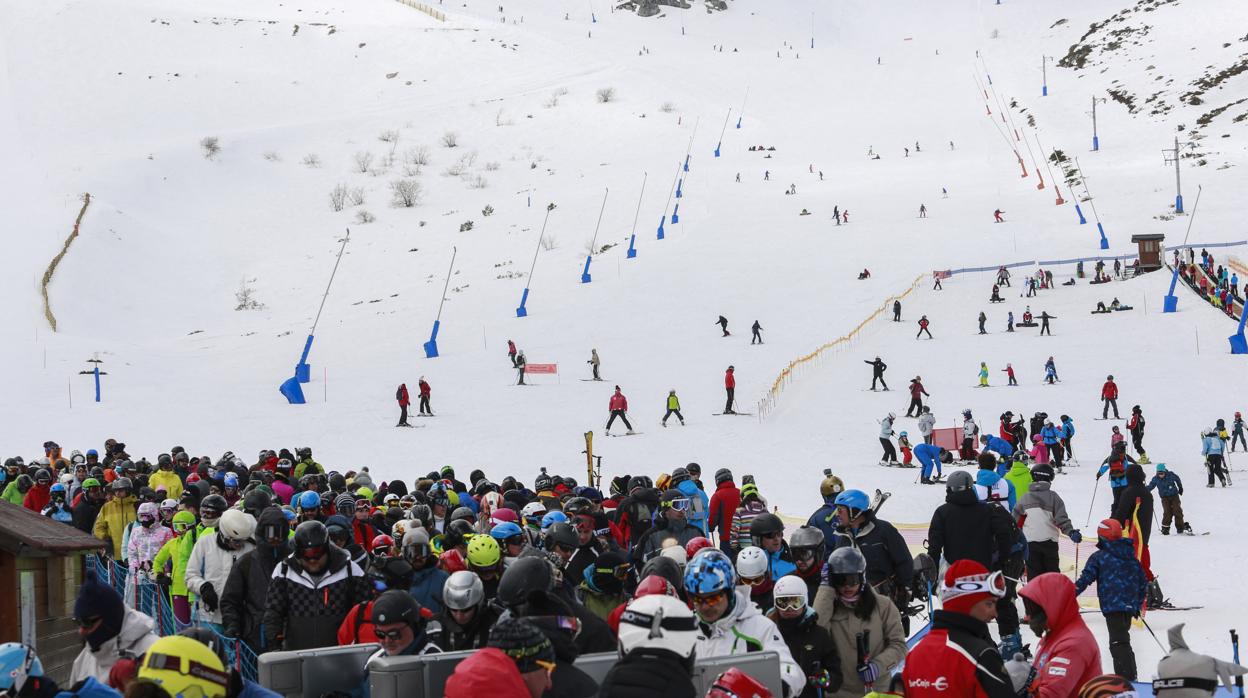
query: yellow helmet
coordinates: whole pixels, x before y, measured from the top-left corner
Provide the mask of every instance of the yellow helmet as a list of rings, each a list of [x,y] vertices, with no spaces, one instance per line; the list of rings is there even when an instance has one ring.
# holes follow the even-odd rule
[[[467,560],[470,568],[490,568],[498,564],[501,558],[501,551],[498,544],[490,535],[474,535],[467,546]]]
[[[217,655],[207,646],[191,638],[176,635],[160,638],[149,648],[138,671],[138,678],[151,681],[157,684],[173,698],[223,698],[227,692],[229,676]]]

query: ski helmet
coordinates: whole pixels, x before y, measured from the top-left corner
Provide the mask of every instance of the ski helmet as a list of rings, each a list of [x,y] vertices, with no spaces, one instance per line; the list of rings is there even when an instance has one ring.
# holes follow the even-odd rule
[[[65,496],[66,492],[66,488],[64,484],[56,483],[51,486],[49,490],[49,495],[58,495]]]
[[[411,521],[407,519],[400,519],[391,526],[391,536],[395,542],[401,543],[407,532],[413,527]]]
[[[313,551],[317,548],[323,548],[329,544],[329,534],[325,525],[318,521],[305,521],[295,528],[293,539],[294,550],[297,556],[302,556],[309,551]]]
[[[428,533],[422,528],[415,528],[407,532],[402,541],[403,551],[404,558],[410,562],[428,557],[431,553],[430,539]]]
[[[644,578],[640,581],[634,594],[634,598],[638,598],[644,596],[653,594],[662,595],[678,598],[677,590],[665,576],[654,574]]]
[[[684,585],[686,592],[692,596],[705,596],[717,593],[731,593],[736,581],[736,573],[730,559],[719,550],[705,549],[687,564],[684,576]]]
[[[1120,540],[1123,536],[1122,524],[1115,519],[1109,518],[1100,522],[1097,529],[1097,533],[1098,537],[1108,541]]]
[[[370,544],[371,549],[376,556],[383,556],[388,557],[391,550],[395,543],[393,537],[383,534],[379,534],[373,538]]]
[[[298,496],[297,501],[297,509],[303,512],[314,511],[320,508],[320,497],[318,493],[311,491],[305,491]]]
[[[250,539],[254,533],[256,526],[256,521],[252,516],[237,509],[229,509],[221,515],[217,530],[228,539],[239,542]]]
[[[15,696],[23,693],[23,688],[29,678],[39,678],[43,676],[43,670],[41,662],[33,649],[26,645],[14,642],[7,642],[0,645],[0,694]]]
[[[838,586],[838,581],[841,585],[849,578],[856,578],[860,585],[863,581],[867,565],[866,560],[862,553],[852,546],[837,548],[829,557],[828,562],[825,568],[826,582],[832,586]]]
[[[669,487],[676,487],[679,483],[690,479],[690,476],[686,468],[682,467],[678,467],[672,471],[669,482]]]
[[[795,560],[811,557],[818,562],[823,560],[826,546],[824,533],[816,527],[805,525],[800,527],[794,532],[789,541],[790,550]]]
[[[969,490],[974,486],[974,481],[970,473],[964,470],[960,470],[951,474],[946,481],[946,488],[948,492],[959,492]]]
[[[692,659],[698,635],[696,622],[693,613],[687,605],[677,599],[664,595],[646,595],[629,602],[619,619],[619,637],[620,651],[625,654],[638,648],[667,650],[686,660]]]
[[[579,496],[568,499],[563,506],[563,512],[569,516],[574,516],[584,513],[588,514],[592,512],[592,504],[588,498]]]
[[[564,546],[575,550],[579,545],[579,539],[576,531],[570,524],[563,522],[558,522],[551,525],[546,531],[545,536],[545,540],[547,544],[547,549],[552,551],[558,546]]]
[[[754,586],[765,581],[769,566],[766,553],[760,547],[750,546],[741,550],[736,561],[736,572],[742,583]]]
[[[553,577],[550,563],[543,557],[520,557],[504,571],[499,584],[496,596],[499,602],[506,607],[514,607],[527,602],[533,594],[548,592],[552,584]]]
[[[773,694],[766,686],[738,668],[734,667],[718,676],[706,694],[706,698],[773,698]]]
[[[790,574],[777,580],[773,589],[773,598],[775,607],[780,610],[795,610],[806,606],[808,602],[808,589],[805,581],[796,575]]]
[[[821,495],[826,499],[836,497],[844,491],[844,485],[840,478],[834,476],[831,469],[828,468],[823,471],[825,476],[820,486]]]
[[[1078,694],[1078,698],[1118,698],[1122,696],[1137,696],[1135,687],[1131,682],[1122,676],[1111,674],[1106,674],[1093,678],[1082,686]]]
[[[142,523],[150,524],[156,521],[159,513],[157,505],[151,502],[145,502],[139,505],[137,512],[137,519]]]
[[[443,588],[443,603],[449,609],[462,611],[473,608],[480,604],[484,598],[484,590],[482,581],[477,575],[469,571],[462,570],[454,573],[447,579]]]
[[[549,511],[541,518],[541,528],[545,531],[551,527],[554,523],[565,523],[569,520],[566,514],[561,511]]]
[[[501,553],[499,545],[491,536],[478,535],[473,537],[467,546],[467,563],[470,569],[490,570],[496,567],[501,559]]]
[[[689,540],[684,547],[687,560],[692,558],[701,550],[708,547],[713,547],[713,543],[708,539],[700,535]]]
[[[666,557],[675,561],[681,570],[685,568],[688,558],[687,553],[683,547],[678,545],[670,545],[661,550],[660,555]]]
[[[228,502],[223,496],[214,494],[204,497],[200,504],[200,510],[201,518],[210,518],[215,519],[220,517],[222,513],[229,508]]]
[[[834,504],[838,507],[843,506],[847,508],[851,519],[870,509],[870,499],[862,490],[851,489],[843,492],[834,499]]]
[[[777,533],[783,533],[784,527],[782,520],[774,514],[769,513],[761,514],[754,518],[750,525],[750,537],[754,546],[762,547],[762,539],[767,536]]]
[[[459,506],[452,513],[450,519],[452,522],[460,520],[475,521],[475,513],[469,508],[465,506]]]
[[[490,536],[502,543],[506,542],[507,540],[516,536],[520,536],[524,533],[518,524],[510,522],[503,522],[490,529]]]
[[[428,529],[432,525],[433,519],[433,513],[431,507],[426,504],[416,504],[409,510],[408,515],[409,519],[417,523],[418,526]]]
[[[515,510],[507,507],[499,503],[497,507],[490,513],[490,524],[495,526],[502,523],[509,522],[519,524],[519,517]]]
[[[731,470],[724,468],[719,468],[715,474],[715,479],[716,485],[732,481],[733,477]]]
[[[962,415],[966,418],[971,418],[973,412],[969,409],[965,409],[962,411]]]
[[[226,696],[230,677],[221,660],[211,648],[195,640],[181,635],[174,635],[161,638],[151,645],[142,659],[137,678],[157,683],[169,696],[186,696],[195,695],[207,698],[217,698]]]
[[[194,514],[188,511],[180,511],[175,514],[172,520],[172,527],[175,533],[180,534],[185,532],[191,529],[195,526],[196,522]]]
[[[1053,482],[1055,475],[1053,468],[1047,464],[1038,464],[1032,468],[1031,472],[1033,480],[1040,482]]]

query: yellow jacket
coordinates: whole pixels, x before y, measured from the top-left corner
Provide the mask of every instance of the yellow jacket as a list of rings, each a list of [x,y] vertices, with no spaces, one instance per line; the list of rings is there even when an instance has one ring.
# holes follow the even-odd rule
[[[137,520],[137,500],[132,494],[124,497],[115,498],[104,503],[95,521],[93,532],[96,538],[112,543],[115,560],[120,560],[126,559],[126,552],[123,544],[125,532],[129,524]]]
[[[180,499],[182,493],[184,488],[180,479],[176,473],[172,471],[159,470],[150,476],[148,486],[154,490],[158,490],[160,486],[164,486],[166,490],[166,498],[170,498],[176,500]]]

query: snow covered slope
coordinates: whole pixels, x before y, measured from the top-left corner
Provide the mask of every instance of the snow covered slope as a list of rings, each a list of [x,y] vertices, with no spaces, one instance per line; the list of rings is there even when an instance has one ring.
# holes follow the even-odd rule
[[[1212,529],[1233,510],[1228,491],[1200,489],[1199,429],[1241,407],[1246,372],[1225,350],[1233,324],[1184,294],[1177,316],[1158,312],[1168,279],[1158,274],[1108,287],[1058,287],[1030,303],[1057,316],[1053,338],[1001,334],[1006,308],[1020,314],[1026,299],[987,308],[989,276],[960,276],[908,298],[901,326],[885,322],[787,391],[768,420],[711,416],[723,408],[722,371],[736,365],[739,405],[751,406],[788,362],[854,327],[886,298],[933,269],[1100,254],[1094,225],[1079,226],[1071,203],[1054,207],[1053,171],[1037,191],[1038,142],[1078,158],[1115,255],[1132,252],[1131,234],[1158,231],[1181,243],[1190,217],[1173,215],[1173,172],[1158,152],[1209,109],[1248,96],[1242,77],[1233,74],[1204,90],[1202,106],[1180,97],[1192,82],[1235,66],[1244,45],[1227,34],[1246,10],[1235,2],[1175,2],[1124,14],[1123,26],[1149,26],[1146,45],[1108,49],[1107,29],[1084,33],[1136,3],[840,2],[737,0],[721,14],[695,9],[642,20],[595,1],[445,4],[446,23],[391,0],[279,2],[0,3],[5,255],[1,306],[8,330],[1,352],[0,452],[29,451],[48,437],[74,448],[116,436],[150,457],[176,443],[206,454],[310,443],[323,463],[407,479],[446,463],[531,478],[541,466],[583,478],[583,432],[602,429],[612,385],[622,385],[641,437],[595,441],[607,475],[659,471],[692,461],[754,474],[771,502],[796,515],[816,506],[819,471],[831,466],[852,485],[893,490],[887,513],[900,521],[924,521],[942,492],[911,485],[914,473],[877,468],[876,420],[905,408],[904,379],[922,374],[942,427],[968,406],[989,425],[1002,410],[1074,415],[1084,467],[1058,484],[1081,525],[1092,493],[1091,463],[1108,442],[1106,422],[1093,421],[1100,382],[1112,372],[1123,388],[1122,408],[1141,403],[1149,419],[1149,454],[1186,476],[1193,524]],[[1183,171],[1189,211],[1203,185],[1193,242],[1240,240],[1244,124],[1234,107],[1211,119]],[[1221,532],[1197,540],[1154,539],[1167,593],[1197,603],[1210,579],[1236,579],[1245,564]],[[289,407],[275,389],[293,370],[346,227],[352,235],[318,329],[307,406]],[[396,430],[393,389],[427,376],[439,418]],[[82,191],[95,198],[49,289],[60,332],[44,322],[37,280],[71,228]],[[504,349],[510,337],[536,362],[558,362],[561,373],[518,389]],[[453,246],[458,256],[442,316],[441,358],[422,358]],[[1040,59],[1094,43],[1081,70],[1048,66],[1049,97],[1041,97]],[[973,389],[978,362],[1019,370],[1020,388]],[[1111,89],[1135,96],[1136,114],[1116,100],[1097,106],[1102,150],[1091,154],[1090,99]],[[864,360],[880,354],[889,364],[893,393],[868,393]],[[655,234],[691,140],[678,222]],[[390,205],[392,181],[417,180],[424,194],[413,209]],[[678,390],[689,426],[659,428],[667,390]],[[104,359],[104,402],[91,404],[86,358]],[[1171,79],[1162,114],[1145,107],[1155,74]],[[1137,310],[1102,318],[1087,311],[1115,294]],[[606,190],[592,271],[591,285],[579,279]],[[1064,383],[1039,386],[1040,365],[1055,355]],[[245,283],[264,309],[236,312],[235,292]],[[330,192],[339,185],[365,202],[331,211]],[[607,383],[581,382],[596,346]],[[932,318],[935,341],[913,340],[918,314]],[[1207,636],[1221,638],[1220,607],[1209,600]],[[749,347],[747,327],[759,319],[767,344]],[[977,337],[974,317],[988,310],[993,335]],[[713,320],[728,316],[734,336],[722,340]],[[850,211],[849,225],[833,226],[832,207]],[[546,204],[555,203],[542,246],[538,242]],[[221,152],[206,159],[203,138],[217,137]],[[514,317],[526,283],[529,318]],[[989,117],[977,79],[992,89]],[[1201,565],[1206,578],[1171,571]],[[634,231],[638,257],[624,256]]]

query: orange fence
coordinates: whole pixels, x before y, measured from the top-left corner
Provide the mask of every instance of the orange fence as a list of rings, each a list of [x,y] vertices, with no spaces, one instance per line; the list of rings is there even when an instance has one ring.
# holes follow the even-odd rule
[[[428,15],[439,21],[447,21],[444,13],[425,4],[411,0],[396,0],[399,2],[411,7]]]
[[[899,294],[888,298],[870,315],[848,333],[822,345],[810,353],[791,361],[787,367],[780,372],[767,394],[758,401],[756,413],[761,421],[773,411],[782,392],[798,377],[804,375],[808,370],[822,366],[822,362],[831,350],[839,350],[858,338],[866,327],[891,309],[893,302],[904,298],[917,288],[919,283],[927,275],[918,275],[909,287]]]

